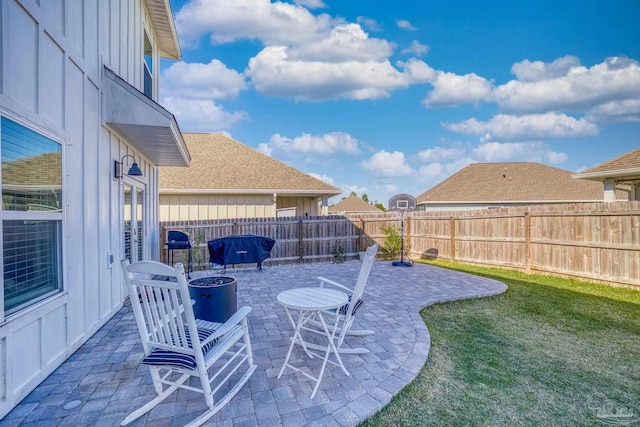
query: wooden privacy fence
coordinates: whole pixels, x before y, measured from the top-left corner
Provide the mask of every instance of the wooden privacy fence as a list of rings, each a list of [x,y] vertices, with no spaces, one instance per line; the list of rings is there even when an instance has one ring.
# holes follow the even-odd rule
[[[429,212],[411,212],[406,215],[404,224],[405,252],[410,258],[442,258],[483,265],[516,268],[528,272],[539,272],[626,285],[640,288],[640,202],[628,202],[552,205],[467,211]],[[253,234],[274,238],[276,243],[266,264],[302,263],[333,260],[332,249],[339,244],[347,257],[356,257],[358,249],[368,246],[374,242],[384,245],[385,236],[380,229],[390,223],[400,228],[401,216],[395,212],[375,214],[353,214],[342,216],[248,219],[160,223],[161,235],[165,240],[168,229],[188,232],[195,244],[194,257],[197,265],[208,265],[207,240],[234,234]],[[161,257],[166,261],[166,251]]]
[[[508,208],[463,212],[415,212],[410,214],[410,256],[415,257],[432,258],[439,257],[464,262],[521,269],[527,272],[547,273],[626,285],[640,288],[640,202],[631,202],[533,206],[525,208]]]
[[[160,222],[160,236],[165,239],[161,244],[165,244],[168,230],[177,230],[185,232],[190,235],[193,246],[194,266],[208,266],[209,254],[206,242],[223,236],[250,234],[269,237],[276,241],[270,257],[264,264],[279,264],[302,263],[328,261],[333,259],[332,250],[339,245],[347,257],[357,256],[357,249],[368,242],[368,238],[359,227],[358,221],[354,221],[342,216],[322,216],[318,217],[309,217],[238,219],[180,222]],[[184,251],[177,251],[174,255],[174,262],[180,261],[186,262]],[[163,262],[167,261],[166,248],[161,256]]]

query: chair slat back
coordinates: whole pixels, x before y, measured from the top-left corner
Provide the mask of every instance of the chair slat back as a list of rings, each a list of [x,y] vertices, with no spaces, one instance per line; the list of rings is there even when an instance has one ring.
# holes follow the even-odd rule
[[[355,287],[354,287],[350,305],[354,305],[357,301],[357,300],[361,299],[374,261],[379,247],[377,243],[367,248],[364,260],[363,260],[362,264]]]
[[[376,258],[376,254],[378,253],[378,244],[376,243],[373,245],[368,247],[358,275],[358,279],[351,295],[351,299],[349,302],[349,307],[347,310],[347,323],[353,314],[354,308],[364,293],[364,289],[367,284],[367,280],[369,280],[369,274],[371,271],[371,267]]]
[[[198,343],[198,335],[185,276],[183,265],[179,262],[175,268],[153,261],[143,261],[131,265],[126,259],[122,264],[133,310],[141,337],[146,356],[153,349],[164,349],[189,354],[194,354],[193,346],[188,337],[195,337],[193,344]]]

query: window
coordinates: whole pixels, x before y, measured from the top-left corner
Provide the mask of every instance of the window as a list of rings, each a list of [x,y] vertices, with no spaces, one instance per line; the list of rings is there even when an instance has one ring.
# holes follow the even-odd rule
[[[143,85],[144,83],[143,91],[146,96],[153,99],[153,48],[151,44],[150,40],[146,31],[144,31],[144,44],[143,79]]]
[[[2,211],[2,245],[4,292],[4,313],[10,314],[60,291],[62,280],[61,256],[62,250],[62,150],[60,144],[2,116],[0,125],[1,139]]]

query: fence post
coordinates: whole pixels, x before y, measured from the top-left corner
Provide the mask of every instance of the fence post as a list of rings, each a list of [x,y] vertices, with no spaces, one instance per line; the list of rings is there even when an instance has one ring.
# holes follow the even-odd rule
[[[360,218],[360,225],[358,241],[357,250],[361,251],[362,250],[364,249],[363,238],[364,234],[364,230],[365,224],[364,219]]]
[[[304,260],[304,252],[303,231],[303,220],[299,220],[299,260],[300,264],[302,264]]]
[[[525,272],[530,274],[531,270],[531,260],[532,256],[531,239],[531,214],[528,210],[524,215],[525,239]]]
[[[406,222],[403,245],[408,258],[409,258],[410,253],[411,249],[411,219],[408,215],[406,218]]]
[[[232,225],[232,235],[236,235],[237,233],[237,224],[238,226],[237,222],[234,222]]]
[[[451,261],[455,261],[455,239],[456,235],[455,230],[455,217],[453,216],[451,217],[450,218],[450,257]]]

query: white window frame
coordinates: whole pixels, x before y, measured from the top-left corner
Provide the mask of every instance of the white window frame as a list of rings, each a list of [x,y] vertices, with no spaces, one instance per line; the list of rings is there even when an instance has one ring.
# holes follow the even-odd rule
[[[153,37],[151,36],[152,32],[144,24],[142,32],[142,68],[141,66],[142,74],[142,92],[154,100],[156,100],[157,72],[158,65],[156,60],[157,56],[157,51]],[[150,69],[147,63],[145,50],[145,46],[147,39],[151,48],[151,67]],[[149,73],[150,79],[150,94],[147,94],[147,89],[145,83],[145,77],[147,73]]]
[[[0,118],[6,118],[29,130],[42,136],[60,145],[62,158],[61,177],[61,192],[60,211],[49,212],[45,211],[16,211],[4,210],[0,205],[0,227],[4,227],[4,221],[18,220],[53,221],[58,222],[58,243],[57,247],[58,275],[58,284],[56,289],[39,296],[7,312],[5,310],[4,262],[4,239],[2,229],[0,229],[0,257],[3,261],[0,265],[0,276],[3,280],[0,289],[0,322],[5,321],[9,318],[18,315],[25,310],[42,301],[64,292],[64,265],[65,253],[64,236],[66,236],[64,215],[65,197],[64,186],[65,154],[64,143],[60,138],[45,130],[5,110],[0,107]],[[3,128],[0,124],[0,154]],[[0,186],[2,175],[2,168],[0,162]]]

